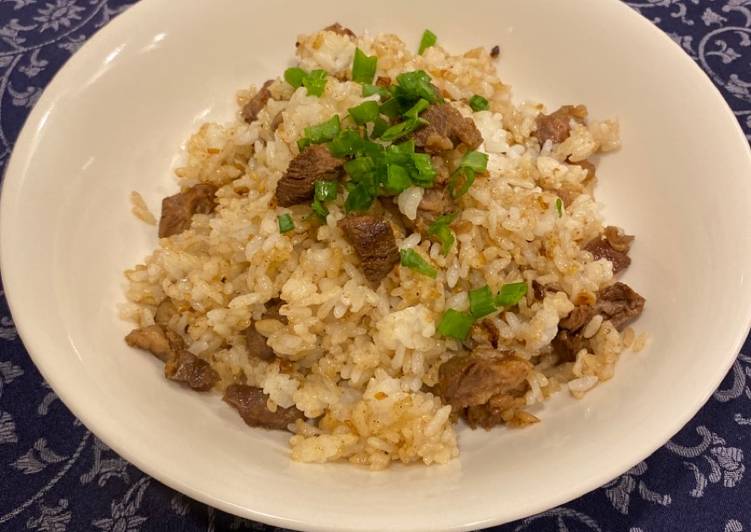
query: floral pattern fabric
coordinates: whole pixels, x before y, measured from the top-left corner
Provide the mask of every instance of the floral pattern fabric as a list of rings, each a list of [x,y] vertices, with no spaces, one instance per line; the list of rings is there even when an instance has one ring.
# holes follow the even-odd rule
[[[175,530],[199,531],[234,530],[272,531],[278,529],[240,519],[191,500],[152,479],[115,454],[71,415],[34,368],[18,336],[0,285],[0,531],[31,531],[58,532],[87,530],[125,532]],[[680,433],[645,461],[595,491],[565,505],[495,529],[502,532],[540,531],[545,532],[612,531],[635,532],[678,531],[751,532],[751,479],[746,469],[751,453],[751,343],[748,339],[733,368],[708,403]],[[135,0],[0,0],[0,171],[4,168],[25,118],[56,71],[97,30],[130,6]],[[644,0],[625,2],[662,29],[706,71],[729,103],[747,136],[751,141],[751,0]]]

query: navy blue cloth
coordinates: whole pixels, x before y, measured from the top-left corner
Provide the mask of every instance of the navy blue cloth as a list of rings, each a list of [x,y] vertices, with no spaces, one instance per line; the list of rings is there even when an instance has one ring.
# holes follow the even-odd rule
[[[19,339],[0,287],[0,530],[78,531],[247,530],[275,530],[266,526],[245,521],[186,498],[149,477],[113,453],[72,416],[38,374]],[[743,353],[712,399],[680,433],[652,456],[612,482],[568,504],[521,521],[495,528],[499,531],[619,531],[632,532],[679,531],[751,532],[751,479],[745,470],[751,450],[751,343],[747,340]],[[135,0],[0,0],[0,168],[4,167],[25,118],[52,76],[88,37],[129,6]],[[722,92],[751,140],[751,0],[647,0],[626,2],[670,35],[710,76]]]

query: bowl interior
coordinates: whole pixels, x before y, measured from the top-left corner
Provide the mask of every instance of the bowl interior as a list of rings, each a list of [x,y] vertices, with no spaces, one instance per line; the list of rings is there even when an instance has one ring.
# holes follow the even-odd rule
[[[726,104],[694,64],[660,32],[617,1],[547,2],[543,0],[473,1],[458,11],[447,2],[371,3],[322,0],[312,3],[183,0],[179,18],[168,0],[152,0],[133,7],[85,45],[50,85],[26,124],[6,175],[0,213],[3,277],[16,324],[38,367],[68,406],[103,440],[149,474],[195,498],[246,517],[286,526],[325,529],[408,529],[471,528],[521,517],[573,498],[616,476],[649,454],[681,427],[706,399],[729,367],[749,325],[751,246],[749,218],[751,161],[746,143]],[[477,46],[501,45],[500,77],[513,86],[515,98],[542,101],[550,108],[566,103],[585,103],[595,117],[619,117],[624,148],[602,159],[597,195],[605,205],[606,219],[638,236],[625,280],[647,298],[647,308],[637,325],[653,338],[644,353],[623,355],[615,378],[578,401],[560,395],[539,413],[544,422],[524,430],[460,431],[461,458],[443,467],[397,467],[378,473],[341,465],[302,465],[289,462],[285,434],[250,429],[216,397],[190,393],[164,380],[156,360],[128,348],[121,339],[130,327],[117,318],[117,304],[122,301],[123,269],[141,260],[157,243],[155,232],[130,214],[129,192],[137,189],[156,213],[160,199],[176,190],[171,172],[186,138],[205,120],[231,120],[236,89],[279,75],[292,59],[296,34],[315,30],[336,20],[358,31],[394,32],[415,46],[424,27],[432,28],[444,46],[456,52]]]

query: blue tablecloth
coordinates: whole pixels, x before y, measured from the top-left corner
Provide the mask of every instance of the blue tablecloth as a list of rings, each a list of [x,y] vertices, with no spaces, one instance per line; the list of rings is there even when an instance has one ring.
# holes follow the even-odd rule
[[[186,498],[150,478],[111,451],[72,416],[38,374],[18,337],[0,286],[0,530],[78,531],[195,530],[275,530],[266,526],[245,521]],[[707,531],[730,532],[751,531],[751,480],[744,470],[751,451],[751,342],[747,341],[743,352],[713,398],[679,434],[652,456],[612,482],[568,504],[518,522],[496,528],[500,531],[628,531]],[[0,169],[4,166],[26,117],[51,77],[88,37],[129,6],[135,0],[0,0]],[[751,0],[643,0],[626,2],[670,35],[710,76],[723,93],[751,140]]]

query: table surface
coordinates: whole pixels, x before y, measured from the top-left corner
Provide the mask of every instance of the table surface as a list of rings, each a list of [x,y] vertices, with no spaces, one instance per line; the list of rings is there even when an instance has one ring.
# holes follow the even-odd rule
[[[0,530],[33,530],[59,532],[67,530],[141,531],[152,530],[280,530],[232,516],[191,500],[152,479],[112,452],[68,411],[37,372],[18,337],[0,285]],[[708,403],[680,433],[648,459],[610,483],[570,503],[529,518],[494,529],[502,532],[519,531],[708,531],[731,532],[751,531],[751,478],[746,478],[746,460],[751,452],[751,337],[727,377]],[[0,0],[0,173],[6,163],[23,122],[52,76],[88,37],[132,4],[135,0]],[[751,0],[645,0],[626,2],[670,35],[705,71],[722,92],[751,141]]]

